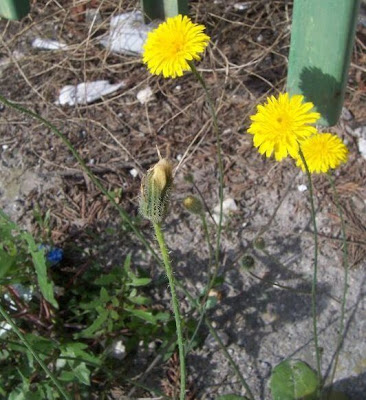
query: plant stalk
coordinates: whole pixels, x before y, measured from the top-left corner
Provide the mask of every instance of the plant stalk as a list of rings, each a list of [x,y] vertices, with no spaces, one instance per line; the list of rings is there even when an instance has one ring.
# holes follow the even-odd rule
[[[216,264],[214,272],[208,287],[208,291],[212,287],[217,275],[219,267],[220,249],[222,227],[223,217],[223,194],[224,184],[223,179],[224,175],[223,166],[222,156],[221,141],[220,133],[217,116],[213,102],[205,82],[201,74],[197,70],[193,62],[189,62],[189,64],[193,73],[202,87],[205,93],[209,107],[210,112],[213,120],[213,124],[216,137],[217,151],[217,156],[219,171],[219,206],[220,204],[219,220],[217,232],[217,236],[215,254],[215,260]]]
[[[185,360],[185,356],[181,323],[181,318],[179,309],[177,296],[175,286],[175,281],[167,247],[162,229],[160,223],[153,223],[155,234],[160,248],[163,261],[165,269],[169,282],[172,299],[172,303],[176,325],[177,338],[178,342],[179,355],[180,365],[180,400],[185,400],[186,375]]]
[[[309,193],[311,209],[311,218],[313,226],[314,232],[314,263],[312,285],[311,295],[312,303],[312,312],[313,328],[315,351],[316,355],[317,371],[319,382],[322,382],[321,365],[321,360],[320,351],[318,343],[317,315],[317,283],[318,261],[318,236],[316,220],[316,214],[314,202],[314,197],[311,174],[308,167],[300,145],[299,146],[299,154],[303,163],[305,167],[307,177],[309,186]]]
[[[335,376],[339,358],[340,351],[342,346],[346,305],[346,301],[348,289],[348,276],[349,272],[348,251],[345,222],[343,212],[341,207],[338,193],[336,189],[333,177],[328,173],[328,178],[332,189],[334,198],[339,215],[341,223],[341,229],[343,248],[343,257],[344,277],[343,296],[342,294],[341,308],[340,323],[336,350],[333,367],[330,380],[330,384],[332,387]]]

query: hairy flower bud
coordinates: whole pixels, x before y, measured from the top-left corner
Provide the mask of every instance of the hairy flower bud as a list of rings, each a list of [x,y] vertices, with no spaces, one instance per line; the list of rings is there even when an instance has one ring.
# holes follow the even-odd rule
[[[203,211],[203,208],[202,203],[197,197],[190,195],[183,200],[183,204],[186,209],[192,213],[195,214],[201,215]]]
[[[167,209],[168,205],[171,187],[173,182],[172,165],[170,161],[166,159],[160,159],[160,161],[148,170],[147,174],[143,177],[141,187],[140,212],[144,217],[154,223],[162,223],[167,213]]]

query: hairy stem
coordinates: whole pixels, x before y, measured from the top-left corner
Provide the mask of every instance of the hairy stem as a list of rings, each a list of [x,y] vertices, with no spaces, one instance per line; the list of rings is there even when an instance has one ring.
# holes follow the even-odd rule
[[[160,223],[153,223],[155,234],[160,248],[163,261],[165,269],[169,282],[172,299],[172,303],[176,326],[179,353],[180,367],[180,400],[185,400],[186,375],[185,360],[185,356],[181,323],[181,318],[179,309],[177,296],[175,286],[175,281],[167,247],[162,229]]]

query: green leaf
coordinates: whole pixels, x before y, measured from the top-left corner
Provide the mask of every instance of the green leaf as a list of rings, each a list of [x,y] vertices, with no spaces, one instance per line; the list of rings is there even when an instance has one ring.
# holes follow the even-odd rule
[[[80,333],[81,334],[76,335],[76,337],[84,337],[86,338],[94,336],[94,333],[99,329],[100,329],[105,322],[108,318],[109,314],[108,310],[98,310],[99,314],[95,321],[87,328]]]
[[[319,381],[315,372],[305,363],[299,360],[286,360],[277,365],[272,372],[270,384],[273,400],[317,400],[317,390],[319,386]]]
[[[85,363],[83,362],[82,362],[74,368],[72,368],[75,374],[75,376],[79,381],[81,383],[90,386],[90,370],[87,368]]]
[[[22,233],[23,238],[27,241],[28,245],[28,249],[32,257],[34,265],[37,275],[38,283],[42,294],[47,301],[56,308],[58,308],[58,304],[54,297],[54,292],[53,283],[48,277],[47,273],[47,269],[44,252],[44,249],[39,250],[35,243],[34,239],[31,234],[27,232]]]
[[[155,324],[156,324],[156,319],[152,314],[151,312],[141,310],[137,310],[126,308],[127,312],[128,311],[133,315],[150,323]]]
[[[140,286],[144,286],[148,285],[151,281],[151,279],[149,278],[141,278],[133,277],[131,282],[127,283],[128,286],[138,287]],[[130,277],[131,279],[131,276]]]
[[[11,255],[6,251],[1,248],[0,249],[0,278],[2,278],[7,274],[9,270],[14,264],[17,258]]]
[[[75,378],[74,372],[68,371],[63,370],[59,376],[59,380],[66,382],[72,382],[76,379]]]
[[[103,286],[100,291],[100,299],[103,303],[107,303],[110,299],[110,297],[107,291]]]
[[[147,305],[151,303],[151,300],[143,296],[133,296],[135,297],[131,297],[127,298],[133,303],[139,305]]]

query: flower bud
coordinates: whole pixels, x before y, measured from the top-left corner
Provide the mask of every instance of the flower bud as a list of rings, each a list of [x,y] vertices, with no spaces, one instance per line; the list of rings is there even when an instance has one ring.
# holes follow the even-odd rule
[[[160,161],[148,170],[147,174],[143,177],[141,187],[140,212],[144,217],[154,223],[162,223],[167,213],[167,209],[168,205],[171,187],[173,182],[172,165],[170,161],[166,159],[160,159]]]
[[[186,209],[190,212],[194,214],[201,215],[203,211],[203,208],[202,203],[197,197],[190,195],[183,200],[183,204]]]

